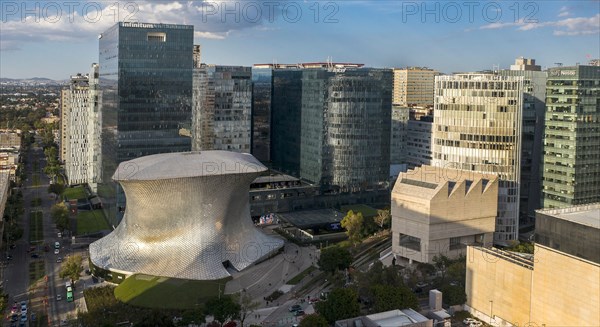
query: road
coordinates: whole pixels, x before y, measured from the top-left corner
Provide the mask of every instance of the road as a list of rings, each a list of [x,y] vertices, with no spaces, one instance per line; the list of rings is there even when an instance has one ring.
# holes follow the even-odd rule
[[[46,163],[42,148],[36,145],[37,142],[32,145],[31,149],[27,154],[26,173],[28,177],[21,189],[23,193],[24,214],[20,224],[24,231],[23,237],[15,243],[16,248],[8,251],[13,257],[4,271],[4,278],[5,292],[9,294],[9,303],[15,301],[19,302],[25,300],[29,301],[29,312],[36,312],[38,317],[42,315],[48,315],[49,326],[57,326],[61,320],[76,318],[76,303],[82,296],[80,292],[74,292],[76,302],[70,303],[66,302],[65,280],[59,277],[60,264],[56,262],[58,257],[62,257],[66,254],[71,252],[69,238],[59,239],[56,227],[50,215],[50,209],[56,200],[47,193],[49,179],[43,172]],[[32,258],[30,252],[29,233],[30,213],[34,211],[41,211],[43,215],[43,241],[38,244],[35,252],[40,255],[39,259]],[[45,263],[45,273],[47,281],[43,278],[35,286],[30,288],[29,272],[30,262],[42,259]],[[60,255],[54,255],[53,243],[57,241],[61,243]],[[32,207],[32,200],[38,198],[42,201],[39,206]],[[49,246],[49,252],[44,251],[43,242]],[[63,297],[61,301],[56,300],[58,293]]]

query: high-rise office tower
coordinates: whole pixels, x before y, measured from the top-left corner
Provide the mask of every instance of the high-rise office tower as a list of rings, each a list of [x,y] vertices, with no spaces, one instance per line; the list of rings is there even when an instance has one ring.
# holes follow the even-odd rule
[[[368,68],[356,69],[357,65],[323,63],[322,65],[312,64],[298,68],[275,69],[273,73],[272,120],[272,137],[271,150],[274,167],[298,176],[306,180],[319,185],[326,191],[339,192],[355,192],[388,188],[390,160],[391,95],[392,71],[387,69],[378,69]]]
[[[111,179],[119,163],[128,160],[147,155],[160,153],[190,151],[191,147],[190,131],[191,127],[193,51],[193,25],[184,25],[120,22],[102,33],[99,39],[100,77],[100,87],[103,92],[102,119],[102,143],[103,181],[106,185],[98,188],[106,214],[113,225],[117,225],[124,208],[124,194]],[[135,167],[130,167],[131,171],[118,173],[130,174],[135,172]]]
[[[64,162],[67,180],[70,185],[88,183],[93,192],[97,190],[97,184],[100,180],[101,174],[100,131],[101,127],[99,110],[101,99],[98,88],[98,64],[92,64],[91,72],[85,75],[79,74],[70,77],[69,89],[61,90],[61,116],[63,120],[61,124],[61,155]]]
[[[411,169],[423,165],[430,165],[432,161],[432,148],[431,146],[433,130],[433,116],[420,116],[419,119],[409,119],[407,123],[406,140],[406,159],[407,167]]]
[[[407,154],[406,144],[407,140],[407,125],[409,117],[410,108],[405,106],[393,105],[392,108],[391,123],[390,158],[391,165],[402,165],[406,164]]]
[[[546,108],[543,146],[542,199],[544,208],[560,208],[574,205],[600,202],[600,66],[576,65],[578,66],[549,68],[548,73],[548,78],[546,86]]]
[[[498,213],[494,238],[496,243],[504,244],[517,239],[519,219],[519,192],[521,144],[523,77],[517,76],[500,76],[492,74],[456,74],[458,75],[436,77],[433,132],[433,165],[499,175]]]
[[[273,65],[269,64],[257,64],[252,67],[253,98],[252,103],[252,153],[256,158],[262,162],[270,162],[270,140],[271,128],[270,124],[271,120],[271,99],[272,77]]]
[[[394,69],[393,85],[393,104],[405,106],[432,106],[434,97],[434,77],[440,74],[436,71],[428,68],[414,67],[409,67],[407,68],[398,68]]]
[[[520,197],[520,226],[533,226],[536,210],[541,208],[540,192],[541,186],[541,171],[540,167],[542,155],[545,105],[545,88],[547,76],[547,72],[541,71],[541,67],[535,64],[535,60],[521,57],[516,59],[515,65],[511,65],[511,70],[498,70],[498,75],[503,76],[522,76],[524,79],[523,110],[522,119],[521,160]]]
[[[205,150],[223,150],[250,153],[251,133],[252,85],[250,67],[234,66],[203,65],[199,68],[194,69],[194,79],[192,127],[192,149],[196,151]]]

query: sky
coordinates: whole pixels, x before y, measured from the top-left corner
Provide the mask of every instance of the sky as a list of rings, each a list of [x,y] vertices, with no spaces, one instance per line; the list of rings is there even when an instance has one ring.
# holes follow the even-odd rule
[[[542,1],[364,1],[355,0],[335,1],[232,0],[204,1],[20,1],[1,0],[0,5],[0,77],[9,78],[45,77],[60,80],[67,79],[71,74],[89,72],[91,63],[98,62],[98,35],[119,21],[184,24],[194,25],[195,43],[202,45],[202,61],[211,64],[250,66],[257,63],[289,63],[325,61],[362,63],[370,67],[397,67],[416,66],[429,67],[447,73],[509,67],[517,57],[533,58],[543,67],[552,67],[559,63],[572,65],[600,57],[600,0]]]

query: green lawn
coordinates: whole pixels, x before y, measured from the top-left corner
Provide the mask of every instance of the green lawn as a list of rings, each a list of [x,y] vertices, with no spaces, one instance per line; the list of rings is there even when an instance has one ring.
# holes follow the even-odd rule
[[[29,232],[29,239],[30,243],[38,242],[43,240],[43,213],[40,211],[35,211],[30,213]]]
[[[70,200],[77,199],[85,199],[87,198],[87,194],[83,186],[76,186],[78,187],[67,188],[64,190],[63,195],[66,199]]]
[[[361,212],[363,216],[363,217],[368,218],[377,216],[378,213],[376,209],[364,204],[359,204],[355,205],[349,205],[343,206],[342,205],[341,210],[344,214],[351,210],[356,213]]]
[[[196,304],[202,303],[208,299],[219,295],[219,288],[222,293],[226,282],[231,278],[211,281],[201,281],[159,277],[137,274],[126,279],[116,287],[114,293],[116,298],[122,302],[136,306],[167,309],[190,309],[196,307]]]
[[[45,275],[45,265],[44,261],[40,259],[40,260],[31,261],[29,264],[29,284],[30,286],[34,284],[34,283]]]
[[[77,215],[77,235],[83,235],[98,232],[104,230],[110,229],[107,221],[104,216],[103,211],[100,209],[90,211],[79,211]]]
[[[313,271],[316,270],[316,267],[312,266],[310,266],[302,272],[297,275],[293,278],[288,281],[287,284],[294,285],[298,284],[302,279]]]

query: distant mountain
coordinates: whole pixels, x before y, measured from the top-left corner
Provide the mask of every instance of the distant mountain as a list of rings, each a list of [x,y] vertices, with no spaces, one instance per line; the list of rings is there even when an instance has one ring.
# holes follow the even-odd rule
[[[64,84],[68,81],[64,80],[53,80],[48,78],[38,77],[35,77],[31,78],[22,79],[4,78],[0,78],[0,83],[17,84],[39,84],[60,85]]]

